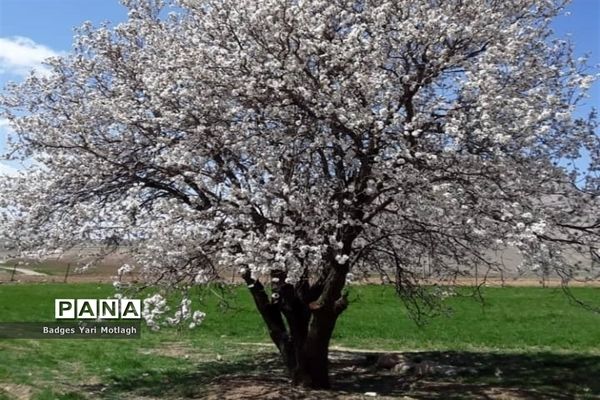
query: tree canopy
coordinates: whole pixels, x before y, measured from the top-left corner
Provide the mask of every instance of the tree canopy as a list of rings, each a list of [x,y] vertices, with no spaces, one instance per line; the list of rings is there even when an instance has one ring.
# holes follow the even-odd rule
[[[48,61],[51,72],[8,87],[0,102],[15,132],[11,155],[34,161],[19,177],[2,180],[3,231],[16,240],[20,250],[49,252],[92,241],[126,246],[148,279],[186,285],[217,279],[229,268],[240,269],[270,330],[288,365],[309,364],[319,356],[298,361],[313,336],[326,337],[324,354],[337,317],[347,305],[342,290],[350,274],[380,276],[416,307],[412,299],[427,300],[414,267],[427,265],[434,280],[451,280],[479,266],[502,268],[490,251],[514,246],[523,256],[524,267],[550,267],[566,280],[598,257],[599,231],[598,209],[600,145],[594,118],[576,118],[577,105],[595,78],[582,59],[574,59],[570,42],[553,38],[549,25],[565,4],[557,0],[258,0],[181,0],[165,5],[160,0],[128,0],[129,20],[115,27],[82,25],[71,54]],[[297,382],[326,387],[325,379],[298,375]],[[575,171],[567,166],[584,155],[590,162],[585,170]],[[572,262],[574,253],[587,255],[584,262]],[[273,287],[271,296],[264,291],[265,281]]]

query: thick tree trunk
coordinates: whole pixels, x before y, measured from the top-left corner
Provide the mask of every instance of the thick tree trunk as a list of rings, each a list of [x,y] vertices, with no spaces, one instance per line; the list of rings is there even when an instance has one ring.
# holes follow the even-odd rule
[[[297,361],[295,368],[290,371],[293,385],[297,385],[314,389],[330,389],[328,351],[329,340],[324,338],[317,338],[317,340],[307,343],[303,346],[304,350],[301,354],[298,354]]]
[[[269,330],[271,338],[277,347],[290,374],[292,384],[314,389],[330,389],[329,372],[328,347],[338,317],[347,305],[346,298],[341,294],[347,271],[342,269],[331,273],[322,281],[309,286],[298,285],[294,286],[285,283],[272,285],[273,294],[268,296],[263,285],[257,280],[251,278],[249,272],[243,275],[253,296],[255,303]],[[277,276],[276,282],[284,281],[285,276]]]

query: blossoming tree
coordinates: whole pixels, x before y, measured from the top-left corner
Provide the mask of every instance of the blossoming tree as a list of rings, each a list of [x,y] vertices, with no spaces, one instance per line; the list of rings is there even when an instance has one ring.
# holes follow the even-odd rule
[[[149,281],[185,286],[217,279],[230,267],[240,271],[295,384],[320,388],[328,387],[328,345],[338,317],[349,304],[343,292],[349,274],[384,277],[410,305],[417,308],[436,294],[422,283],[414,268],[425,264],[437,282],[464,275],[478,266],[500,268],[490,251],[512,246],[521,252],[525,265],[550,267],[566,281],[596,256],[599,244],[598,203],[600,147],[593,118],[575,118],[573,112],[593,80],[582,60],[573,60],[569,42],[551,39],[550,20],[562,11],[562,0],[258,0],[182,0],[166,6],[159,0],[128,0],[129,20],[115,27],[80,27],[72,54],[48,61],[51,72],[8,87],[0,102],[14,130],[11,156],[33,160],[25,173],[2,182],[3,228],[23,251],[55,252],[90,240],[125,245]],[[580,159],[582,150],[590,164],[580,172],[568,167],[570,160]],[[189,305],[185,300],[174,320],[189,318]],[[165,302],[154,297],[147,302],[153,319],[152,307]],[[579,263],[569,263],[574,253],[588,255]]]

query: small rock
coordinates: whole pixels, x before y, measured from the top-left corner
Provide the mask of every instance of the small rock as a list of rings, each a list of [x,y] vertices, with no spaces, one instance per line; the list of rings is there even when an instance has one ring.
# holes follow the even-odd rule
[[[413,365],[413,370],[416,376],[437,375],[444,375],[449,377],[458,375],[459,369],[451,365],[439,364],[429,360],[424,360]]]
[[[422,376],[434,374],[439,371],[438,365],[430,361],[426,360],[423,361],[415,365],[415,372],[417,376]]]
[[[443,372],[444,374],[445,375],[449,377],[458,375],[458,371],[456,368],[449,366],[447,368],[446,366]]]
[[[408,362],[401,362],[397,364],[391,369],[395,372],[401,375],[403,375],[414,369],[414,365],[412,363]]]
[[[405,358],[400,354],[389,353],[385,353],[380,355],[376,363],[376,367],[380,369],[391,369],[398,364],[402,362],[406,362]]]
[[[377,395],[377,393],[375,392],[365,392],[364,395],[370,397],[376,397]]]

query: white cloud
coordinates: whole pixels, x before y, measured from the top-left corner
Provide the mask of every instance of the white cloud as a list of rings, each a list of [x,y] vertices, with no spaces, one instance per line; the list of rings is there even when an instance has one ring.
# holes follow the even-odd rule
[[[14,176],[18,174],[18,170],[6,164],[2,163],[0,163],[0,176],[5,175],[10,176]]]
[[[16,75],[26,75],[32,70],[43,73],[47,72],[47,68],[41,64],[43,60],[60,54],[44,45],[35,42],[29,38],[18,36],[14,37],[0,37],[0,74],[6,73]]]
[[[0,118],[0,150],[2,149],[8,136],[13,135],[14,131],[11,127],[9,122],[8,119],[4,118]]]

